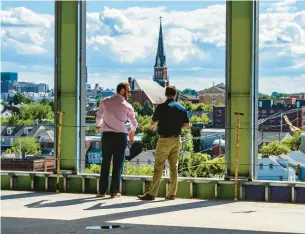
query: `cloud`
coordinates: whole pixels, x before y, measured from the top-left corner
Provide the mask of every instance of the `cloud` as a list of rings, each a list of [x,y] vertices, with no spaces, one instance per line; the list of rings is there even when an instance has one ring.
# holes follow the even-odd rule
[[[54,16],[45,14],[39,14],[32,11],[24,7],[19,7],[15,8],[12,8],[5,10],[0,11],[0,17],[2,26],[1,33],[1,41],[4,47],[13,49],[19,54],[43,54],[48,52],[45,45],[50,39],[52,40],[54,36],[53,28],[54,20]]]
[[[147,8],[139,7],[132,7],[125,9],[118,9],[105,7],[100,14],[100,25],[104,28],[99,32],[88,35],[88,46],[97,51],[97,49],[110,52],[112,58],[121,62],[132,63],[141,60],[150,58],[151,59],[155,56],[159,29],[159,16],[162,16],[163,31],[166,54],[174,62],[179,63],[188,61],[194,59],[200,60],[204,59],[207,55],[202,47],[203,44],[213,44],[216,46],[224,46],[225,40],[225,5],[214,5],[209,7],[192,11],[171,11],[164,7]],[[97,24],[97,16],[95,13],[95,19]],[[86,27],[93,28],[91,25]]]

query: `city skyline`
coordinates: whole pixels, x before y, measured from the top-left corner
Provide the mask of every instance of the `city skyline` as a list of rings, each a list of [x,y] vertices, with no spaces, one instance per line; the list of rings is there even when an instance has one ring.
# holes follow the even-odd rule
[[[225,1],[212,2],[192,2],[187,4],[183,2],[87,2],[87,53],[88,81],[92,84],[97,83],[106,88],[113,88],[120,81],[125,80],[129,77],[138,78],[152,79],[154,62],[157,48],[159,24],[159,17],[162,16],[165,49],[170,83],[176,85],[179,89],[190,88],[201,90],[218,83],[224,82],[225,68]],[[305,47],[301,42],[305,40],[305,2],[285,1],[283,2],[260,2],[260,67],[259,74],[260,92],[269,94],[273,91],[291,93],[305,91],[305,80],[304,69]],[[2,2],[1,20],[2,24],[1,35],[2,71],[11,71],[18,72],[20,81],[39,82],[47,83],[50,87],[54,86],[53,74],[54,70],[54,2]]]

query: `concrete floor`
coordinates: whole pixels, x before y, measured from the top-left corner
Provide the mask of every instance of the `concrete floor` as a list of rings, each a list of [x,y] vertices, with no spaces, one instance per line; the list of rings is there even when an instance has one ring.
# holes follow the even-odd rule
[[[93,195],[85,194],[65,194],[1,191],[1,229],[3,234],[10,233],[37,233],[42,234],[53,233],[105,233],[150,234],[154,233],[171,234],[184,234],[188,233],[201,234],[238,234],[289,233],[305,233],[305,205],[266,203],[219,201],[211,201],[184,199],[178,199],[174,201],[166,201],[160,198],[152,202],[142,202],[133,197],[124,197],[116,199],[102,198],[97,199]],[[86,230],[88,226],[116,225],[124,226],[118,229],[108,230]]]

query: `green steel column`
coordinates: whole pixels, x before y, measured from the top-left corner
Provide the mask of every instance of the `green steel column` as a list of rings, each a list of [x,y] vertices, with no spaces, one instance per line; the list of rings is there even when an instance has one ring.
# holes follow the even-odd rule
[[[239,177],[252,178],[252,172],[251,168],[252,160],[252,151],[253,147],[252,140],[254,135],[252,126],[253,122],[253,98],[256,94],[253,90],[253,36],[253,9],[254,5],[252,1],[227,1],[227,11],[226,64],[226,92],[227,96],[226,105],[226,159],[227,164],[226,173],[226,177],[233,177],[235,172],[236,144],[236,136],[237,118],[234,112],[241,112],[245,114],[241,118],[240,143],[239,166]]]
[[[77,42],[78,34],[78,1],[55,1],[55,100],[57,112],[61,111],[64,112],[63,117],[63,123],[61,143],[61,157],[60,170],[71,170],[76,171],[77,145],[77,129],[73,126],[77,126],[77,50],[78,40]]]

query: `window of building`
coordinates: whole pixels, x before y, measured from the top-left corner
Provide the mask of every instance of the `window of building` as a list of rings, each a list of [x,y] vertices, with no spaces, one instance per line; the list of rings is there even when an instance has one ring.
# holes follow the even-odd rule
[[[137,159],[137,163],[138,165],[140,161],[138,160],[140,159]]]
[[[262,110],[262,115],[264,118],[267,114],[266,110]]]
[[[273,125],[275,124],[275,120],[270,120],[270,124]]]
[[[276,112],[274,110],[270,110],[270,115],[272,115]]]
[[[273,168],[273,164],[269,164],[269,169],[272,170]]]
[[[99,148],[99,142],[96,142],[95,145],[96,148]]]
[[[222,110],[218,110],[216,111],[217,115],[222,115]]]
[[[149,158],[148,160],[148,164],[150,165],[151,164],[151,160]]]
[[[1,137],[3,138],[1,139],[3,144],[5,141],[4,137]]]
[[[14,142],[14,138],[10,138],[10,143],[12,144]]]
[[[280,176],[280,181],[283,181],[283,176]]]
[[[263,164],[261,164],[263,163],[259,164],[259,169],[262,170],[263,170]]]

